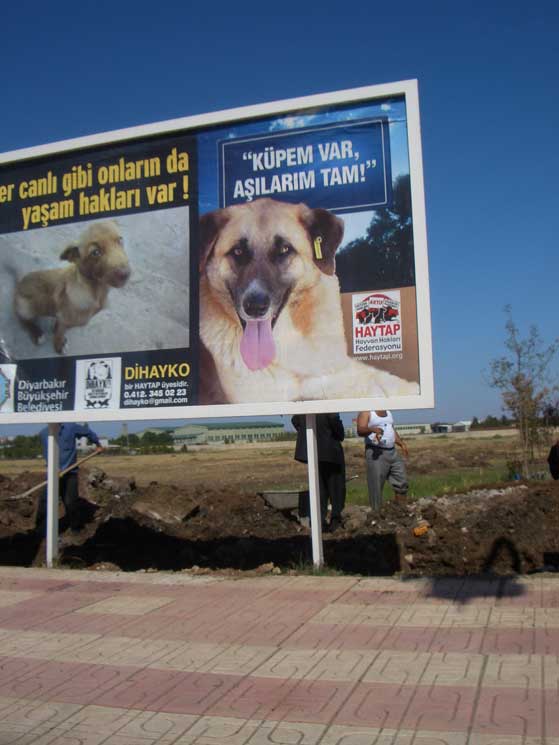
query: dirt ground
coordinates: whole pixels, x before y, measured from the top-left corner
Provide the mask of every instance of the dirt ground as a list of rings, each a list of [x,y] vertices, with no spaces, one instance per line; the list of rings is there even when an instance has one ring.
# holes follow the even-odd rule
[[[296,509],[279,510],[270,506],[261,495],[266,490],[297,490],[306,488],[306,467],[293,461],[293,442],[253,446],[232,446],[159,456],[100,456],[79,469],[83,528],[76,534],[66,531],[61,507],[61,563],[77,567],[132,570],[241,571],[287,571],[301,568],[311,560],[310,530],[299,521]],[[403,504],[388,502],[379,514],[373,514],[364,506],[351,505],[346,508],[343,528],[324,535],[325,562],[334,570],[371,575],[456,575],[484,573],[531,572],[559,568],[559,481],[517,482],[490,484],[467,493],[423,498]],[[11,501],[5,498],[21,493],[45,477],[41,461],[1,461],[0,466],[0,564],[39,565],[44,559],[44,540],[33,531],[36,496]],[[416,438],[410,442],[409,473],[437,475],[498,464],[504,468],[514,449],[511,438]],[[365,480],[362,442],[349,440],[344,444],[348,475],[364,486]]]

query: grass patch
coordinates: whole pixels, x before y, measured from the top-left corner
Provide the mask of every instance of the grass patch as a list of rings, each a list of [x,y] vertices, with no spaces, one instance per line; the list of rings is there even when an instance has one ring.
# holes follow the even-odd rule
[[[419,475],[410,477],[408,496],[414,499],[423,497],[442,496],[450,492],[461,491],[467,491],[479,485],[507,480],[506,468],[502,466],[495,466],[491,467],[466,469],[459,471],[451,471],[434,475]],[[364,479],[348,482],[346,504],[368,505],[368,495],[366,483]],[[384,490],[384,499],[391,499],[393,492],[388,482]]]
[[[296,562],[294,562],[289,565],[288,569],[295,572],[299,575],[315,576],[319,577],[330,576],[346,576],[348,573],[325,564],[319,567],[315,566],[311,561],[300,559]]]

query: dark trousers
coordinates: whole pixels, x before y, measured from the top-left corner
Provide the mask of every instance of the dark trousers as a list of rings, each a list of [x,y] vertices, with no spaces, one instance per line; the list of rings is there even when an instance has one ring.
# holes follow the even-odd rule
[[[325,523],[328,507],[329,500],[332,508],[331,515],[331,519],[340,518],[345,505],[346,491],[345,464],[332,463],[324,461],[320,461],[318,465],[319,485],[319,489],[321,508],[321,521]],[[299,515],[302,517],[308,517],[310,513],[309,508],[309,492],[305,491],[300,493],[299,505]]]
[[[331,504],[331,518],[340,518],[345,505],[346,491],[345,464],[341,464],[325,462],[319,462],[319,476],[322,520],[324,520],[326,515],[329,500]]]
[[[59,495],[65,507],[65,526],[77,530],[80,526],[80,517],[78,505],[78,471],[73,471],[66,474],[59,479]],[[46,522],[47,490],[46,486],[41,492],[38,503],[37,512],[35,522],[37,529],[44,530]]]

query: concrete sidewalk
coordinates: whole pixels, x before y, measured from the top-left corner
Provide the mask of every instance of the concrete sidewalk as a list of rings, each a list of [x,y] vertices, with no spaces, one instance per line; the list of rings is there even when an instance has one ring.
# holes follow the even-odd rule
[[[0,568],[0,744],[37,745],[164,745],[193,743],[212,745],[559,745],[559,580],[548,576],[503,580],[400,580],[344,577],[258,577],[238,580],[184,575]]]

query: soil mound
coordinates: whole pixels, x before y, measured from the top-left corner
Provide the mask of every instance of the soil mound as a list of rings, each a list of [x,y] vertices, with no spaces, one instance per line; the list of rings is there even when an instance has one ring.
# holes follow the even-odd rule
[[[191,487],[153,482],[139,488],[133,479],[109,478],[100,468],[80,469],[80,486],[83,527],[77,534],[66,531],[61,507],[61,563],[82,568],[117,567],[124,570],[253,570],[263,566],[274,572],[295,568],[311,560],[310,530],[300,523],[296,511],[271,508],[257,493],[248,489]],[[332,568],[347,572],[374,575],[461,575],[491,572],[498,574],[520,573],[559,568],[559,484],[554,482],[510,483],[485,486],[465,493],[404,503],[389,502],[378,515],[363,507],[351,506],[345,511],[343,528],[324,535],[325,562]],[[0,476],[0,564],[22,565],[41,564],[44,558],[44,541],[34,530],[35,495],[14,501],[5,498],[22,493],[41,480],[41,476],[25,472],[12,479]]]

